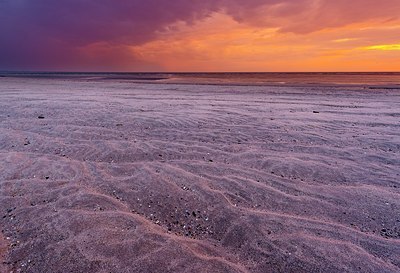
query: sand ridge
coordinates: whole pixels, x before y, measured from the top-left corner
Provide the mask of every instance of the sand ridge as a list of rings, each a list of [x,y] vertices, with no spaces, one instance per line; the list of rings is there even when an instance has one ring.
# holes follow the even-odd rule
[[[400,95],[397,91],[318,87],[250,87],[135,84],[124,82],[5,78],[0,83],[0,202],[3,214],[0,225],[11,246],[7,253],[7,262],[15,271],[26,272],[400,272],[399,166],[400,128],[398,123]]]

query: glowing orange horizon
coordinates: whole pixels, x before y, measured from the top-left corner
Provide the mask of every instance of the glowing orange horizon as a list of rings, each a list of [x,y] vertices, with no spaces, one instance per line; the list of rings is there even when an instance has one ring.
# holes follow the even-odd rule
[[[159,63],[166,71],[255,71],[296,71],[400,71],[400,38],[396,37],[395,33],[400,30],[400,22],[392,22],[385,24],[378,24],[374,21],[361,24],[353,24],[341,27],[325,29],[305,34],[283,33],[277,28],[262,28],[241,24],[235,21],[227,15],[215,13],[206,20],[190,26],[180,23],[170,27],[175,31],[161,33],[157,39],[141,45],[130,47],[132,54],[143,61]],[[381,31],[394,34],[383,38]]]

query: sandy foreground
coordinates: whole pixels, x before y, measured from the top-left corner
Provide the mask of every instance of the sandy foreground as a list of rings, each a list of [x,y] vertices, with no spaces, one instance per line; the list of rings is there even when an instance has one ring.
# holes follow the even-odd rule
[[[130,82],[0,78],[0,272],[292,272],[400,272],[400,90],[340,87],[259,87],[134,84]]]

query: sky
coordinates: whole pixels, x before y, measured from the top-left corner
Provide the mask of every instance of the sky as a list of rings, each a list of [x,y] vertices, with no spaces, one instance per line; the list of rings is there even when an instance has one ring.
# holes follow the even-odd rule
[[[0,71],[65,71],[200,72],[290,72],[329,71],[400,71],[400,0],[203,0],[0,0]]]

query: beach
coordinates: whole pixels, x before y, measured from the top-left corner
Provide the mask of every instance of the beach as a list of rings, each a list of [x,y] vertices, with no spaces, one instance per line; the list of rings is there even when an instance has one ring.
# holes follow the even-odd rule
[[[258,86],[134,83],[118,79],[102,80],[1,77],[0,82],[0,272],[264,272],[400,272],[400,89],[396,88],[341,85]]]

